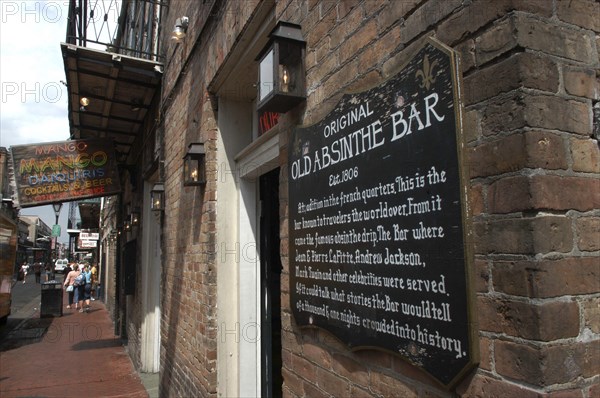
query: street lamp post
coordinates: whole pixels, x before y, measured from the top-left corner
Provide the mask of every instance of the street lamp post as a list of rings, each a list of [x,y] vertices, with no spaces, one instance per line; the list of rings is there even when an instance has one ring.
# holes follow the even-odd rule
[[[52,206],[55,213],[55,228],[57,228],[58,230],[60,212],[63,204],[61,203],[53,203]],[[58,235],[54,237],[55,241],[55,251],[56,249],[55,258],[56,261],[59,257],[58,238],[60,234],[59,232]]]

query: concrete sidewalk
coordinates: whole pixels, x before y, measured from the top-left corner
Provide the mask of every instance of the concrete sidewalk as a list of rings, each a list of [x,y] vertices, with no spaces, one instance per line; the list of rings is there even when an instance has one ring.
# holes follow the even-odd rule
[[[145,397],[149,396],[127,353],[119,338],[114,335],[114,328],[104,304],[99,301],[92,301],[90,313],[80,313],[73,309],[64,309],[62,317],[39,318],[40,301],[38,297],[22,310],[29,315],[0,342],[0,394],[1,398],[18,397]]]

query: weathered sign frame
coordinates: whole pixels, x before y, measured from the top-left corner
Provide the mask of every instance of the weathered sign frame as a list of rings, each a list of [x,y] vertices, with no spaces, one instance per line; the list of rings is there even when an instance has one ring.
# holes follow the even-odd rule
[[[12,165],[12,177],[15,184],[18,206],[22,208],[113,195],[121,191],[116,158],[114,152],[114,144],[112,140],[94,139],[89,139],[11,146],[10,158]]]
[[[394,352],[430,375],[445,388],[451,389],[478,363],[479,357],[472,282],[472,252],[468,192],[462,123],[461,76],[458,58],[454,51],[430,36],[413,53],[395,75],[378,86],[358,93],[345,94],[329,114],[316,124],[295,129],[291,135],[288,154],[290,307],[298,326],[323,328],[353,349],[376,349]]]

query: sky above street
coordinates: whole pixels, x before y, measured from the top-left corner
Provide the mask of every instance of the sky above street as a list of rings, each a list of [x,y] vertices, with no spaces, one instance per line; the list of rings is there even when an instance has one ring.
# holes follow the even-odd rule
[[[66,80],[60,47],[60,43],[65,41],[67,22],[67,1],[13,1],[1,0],[0,5],[1,14],[0,35],[0,76],[2,88],[1,115],[1,146],[6,147],[31,143],[66,140],[69,136],[67,108],[67,89],[61,82]]]
[[[69,127],[67,109],[67,88],[62,82],[66,80],[61,52],[60,43],[65,41],[67,24],[68,0],[50,1],[21,1],[0,0],[0,74],[1,86],[0,119],[0,146],[8,148],[12,146],[43,142],[62,141],[69,139]],[[51,205],[22,209],[20,215],[39,215],[45,223],[51,226],[55,223],[55,216]],[[62,230],[60,241],[65,241],[69,238],[66,232],[68,206],[66,202],[62,209],[59,223]]]

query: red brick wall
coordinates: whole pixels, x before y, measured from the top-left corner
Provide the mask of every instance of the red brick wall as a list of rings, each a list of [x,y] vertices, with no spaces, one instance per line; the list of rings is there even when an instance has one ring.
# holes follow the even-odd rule
[[[459,52],[464,75],[465,136],[468,146],[466,162],[471,176],[470,204],[474,234],[476,304],[479,320],[480,366],[456,389],[460,396],[549,396],[592,397],[600,392],[598,384],[600,349],[598,334],[600,275],[598,252],[600,248],[600,195],[598,142],[592,138],[593,106],[600,96],[598,42],[600,6],[592,1],[474,1],[464,5],[462,1],[431,1],[426,2],[410,1],[282,1],[277,4],[278,17],[302,24],[307,40],[307,61],[308,97],[303,124],[318,122],[335,104],[341,93],[379,84],[402,64],[410,50],[425,35],[430,33]],[[300,330],[295,324],[289,309],[287,228],[283,227],[281,252],[285,273],[282,278],[283,331],[285,396],[349,396],[366,397],[389,396],[447,396],[426,375],[391,354],[365,351],[353,353],[325,332]],[[287,217],[287,160],[282,156],[281,204]]]
[[[292,111],[281,118],[282,132],[295,123],[312,124],[327,114],[342,93],[377,85],[390,76],[425,35],[432,34],[459,52],[464,76],[466,164],[470,174],[470,206],[473,228],[474,269],[481,363],[456,391],[463,396],[562,396],[587,398],[598,395],[600,312],[598,303],[599,281],[600,167],[597,141],[592,138],[594,104],[598,101],[599,34],[599,4],[589,0],[475,0],[468,2],[460,0],[345,0],[288,0],[276,2],[276,18],[301,24],[307,41],[307,99],[304,112]],[[206,88],[255,7],[256,1],[226,1],[220,10],[226,11],[203,25],[207,11],[198,2],[172,1],[164,22],[167,61],[163,81],[166,209],[164,229],[162,304],[161,396],[216,396],[216,343],[215,190],[216,168],[214,151],[217,137],[214,110]],[[287,133],[281,133],[281,254],[285,272],[282,276],[284,394],[290,397],[325,397],[452,396],[436,386],[430,377],[392,354],[370,351],[352,352],[326,332],[300,330],[292,319],[289,306],[287,240]],[[207,141],[209,178],[205,191],[181,186],[182,155],[188,142]],[[190,16],[188,39],[177,47],[166,37],[177,16]]]
[[[215,313],[216,271],[214,267],[215,236],[214,231],[214,201],[209,199],[215,187],[210,182],[204,191],[198,187],[183,187],[181,178],[183,165],[182,158],[189,142],[204,141],[197,124],[204,116],[199,98],[203,93],[202,79],[193,79],[198,86],[193,88],[191,74],[181,80],[177,93],[173,95],[173,101],[165,114],[165,176],[166,208],[163,227],[163,253],[161,313],[161,396],[210,396],[216,390],[215,355],[216,348]]]
[[[482,354],[480,372],[458,391],[470,396],[490,391],[500,391],[510,383],[520,385],[522,397],[540,392],[555,392],[571,397],[590,397],[598,394],[599,354],[598,328],[591,326],[599,311],[597,298],[600,276],[598,257],[598,210],[600,203],[598,144],[592,137],[593,102],[598,100],[600,86],[595,76],[598,69],[598,50],[596,38],[600,23],[589,16],[600,13],[599,5],[590,1],[537,3],[547,7],[534,14],[521,7],[495,22],[465,46],[465,101],[468,124],[474,127],[469,140],[469,159],[472,182],[476,259],[478,278],[478,304]]]
[[[170,2],[168,13],[163,20],[166,61],[163,81],[164,167],[166,202],[163,229],[163,261],[161,295],[161,352],[160,397],[204,397],[217,396],[217,326],[216,291],[218,248],[216,242],[216,199],[217,165],[215,152],[217,136],[215,106],[206,89],[258,1],[230,1],[213,9],[211,1],[178,1]],[[205,188],[182,186],[183,157],[190,142],[204,142],[207,153],[207,184]],[[189,17],[190,23],[186,39],[177,45],[169,38],[175,19],[185,15]]]

